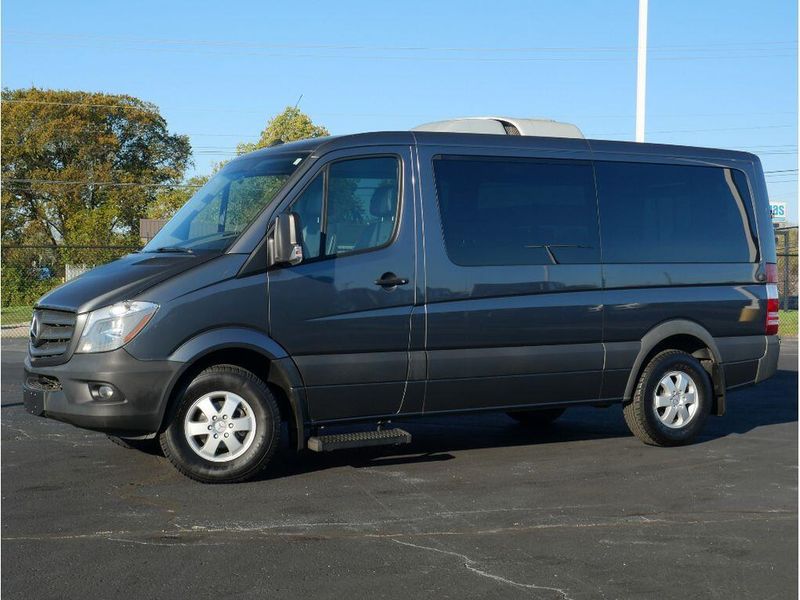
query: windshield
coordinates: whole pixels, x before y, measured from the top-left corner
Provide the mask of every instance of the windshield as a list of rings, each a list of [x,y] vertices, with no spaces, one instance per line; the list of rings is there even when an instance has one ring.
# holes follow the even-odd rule
[[[176,252],[221,251],[227,248],[233,241],[272,200],[308,154],[293,153],[289,154],[243,158],[232,161],[200,188],[144,248],[142,252]]]

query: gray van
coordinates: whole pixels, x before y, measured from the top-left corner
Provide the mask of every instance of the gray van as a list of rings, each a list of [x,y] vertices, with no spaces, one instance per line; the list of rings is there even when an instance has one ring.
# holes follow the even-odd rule
[[[541,136],[523,124],[498,119],[476,123],[437,123],[414,131],[369,133],[290,142],[233,159],[186,203],[143,250],[93,270],[43,296],[35,307],[25,368],[24,400],[27,411],[107,434],[133,448],[156,443],[180,472],[202,482],[234,482],[251,478],[269,464],[285,430],[292,448],[318,450],[409,442],[410,435],[389,422],[429,415],[501,410],[531,428],[549,424],[571,406],[623,404],[626,424],[644,443],[661,446],[685,444],[695,438],[709,416],[724,414],[727,390],[762,381],[775,373],[779,351],[775,245],[760,159],[744,152],[585,139],[569,131]]]

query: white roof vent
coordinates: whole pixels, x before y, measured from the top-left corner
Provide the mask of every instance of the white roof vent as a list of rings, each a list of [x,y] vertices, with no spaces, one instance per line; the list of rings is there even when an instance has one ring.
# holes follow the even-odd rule
[[[506,117],[466,117],[456,119],[433,122],[424,124],[414,127],[412,131],[450,132],[509,135],[514,135],[569,138],[583,139],[584,137],[581,131],[577,126],[552,120],[538,119],[529,119]]]

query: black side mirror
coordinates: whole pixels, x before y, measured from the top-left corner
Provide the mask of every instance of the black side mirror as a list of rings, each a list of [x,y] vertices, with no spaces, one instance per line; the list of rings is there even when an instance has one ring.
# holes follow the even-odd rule
[[[293,265],[299,264],[303,259],[302,246],[300,242],[299,219],[296,213],[279,214],[272,226],[268,239],[268,266]]]

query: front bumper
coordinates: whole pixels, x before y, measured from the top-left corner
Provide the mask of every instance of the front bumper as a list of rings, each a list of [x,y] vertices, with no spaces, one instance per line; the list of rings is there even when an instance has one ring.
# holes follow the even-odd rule
[[[26,357],[23,396],[25,407],[28,412],[62,421],[84,428],[118,434],[139,435],[156,432],[160,426],[167,400],[167,392],[183,363],[171,361],[143,361],[135,359],[124,348],[113,351],[93,354],[73,354],[68,362],[54,366],[32,366],[30,357]],[[92,385],[110,384],[118,391],[112,399],[105,400],[92,393]]]

